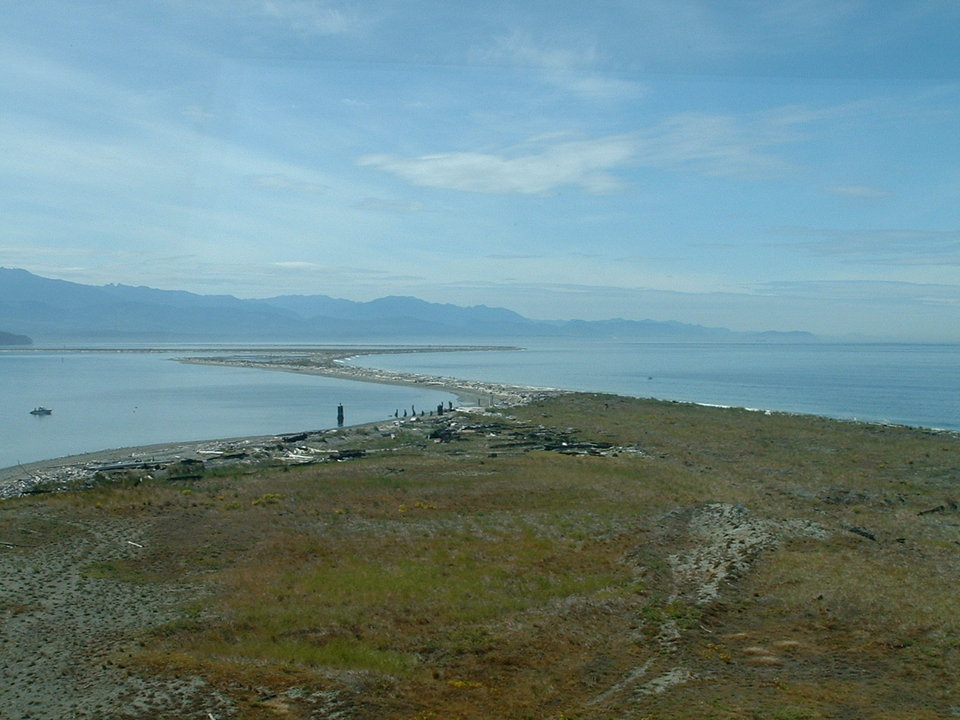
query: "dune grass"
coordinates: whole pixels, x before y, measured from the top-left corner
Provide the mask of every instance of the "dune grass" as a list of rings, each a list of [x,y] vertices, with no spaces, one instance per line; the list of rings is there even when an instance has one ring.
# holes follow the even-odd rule
[[[321,717],[318,703],[336,701],[346,717],[440,718],[702,718],[706,719],[933,718],[960,711],[960,683],[952,669],[960,658],[957,582],[960,571],[960,516],[955,503],[960,452],[956,434],[593,395],[567,395],[487,417],[491,425],[448,443],[432,442],[425,431],[405,430],[401,439],[370,431],[363,459],[293,468],[251,469],[175,483],[157,481],[47,497],[41,501],[44,520],[122,518],[150,528],[137,563],[102,563],[88,572],[136,583],[177,582],[196,587],[195,600],[175,623],[144,631],[137,672],[201,676],[235,701],[239,718]],[[744,569],[722,581],[718,599],[699,604],[680,584],[672,568],[714,536],[691,530],[698,507],[740,505],[775,537]],[[615,446],[602,457],[508,448],[507,435],[544,426]],[[282,710],[263,699],[285,697]]]

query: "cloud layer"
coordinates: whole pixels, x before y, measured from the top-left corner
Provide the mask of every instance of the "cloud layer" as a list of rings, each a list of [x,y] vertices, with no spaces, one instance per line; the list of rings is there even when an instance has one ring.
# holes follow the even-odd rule
[[[898,336],[948,334],[959,339],[952,290],[960,286],[960,148],[955,139],[960,120],[960,8],[951,2],[865,3],[858,0],[786,0],[776,3],[663,0],[446,5],[426,0],[229,0],[88,4],[80,14],[67,0],[7,4],[0,30],[0,146],[0,264],[84,282],[120,282],[255,296],[317,292],[362,300],[389,294],[417,295],[435,301],[509,306],[536,317],[650,317],[750,329],[805,329],[824,332],[878,328]]]
[[[624,137],[611,137],[588,141],[563,142],[531,150],[524,148],[518,152],[497,154],[474,152],[442,153],[407,159],[388,155],[371,155],[360,158],[360,164],[390,172],[416,185],[474,192],[536,194],[549,192],[563,186],[575,186],[592,193],[608,192],[617,188],[620,184],[611,172],[627,163],[635,154],[635,141]]]

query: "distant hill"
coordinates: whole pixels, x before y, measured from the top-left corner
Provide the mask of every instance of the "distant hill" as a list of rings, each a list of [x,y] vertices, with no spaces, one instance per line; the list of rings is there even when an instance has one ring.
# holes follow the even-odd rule
[[[32,339],[26,336],[0,331],[0,346],[17,346],[32,345],[33,343]]]
[[[538,337],[589,338],[677,341],[800,341],[814,338],[808,333],[745,333],[681,323],[649,320],[559,321],[532,320],[507,309],[481,305],[470,307],[433,303],[410,297],[389,296],[368,302],[357,302],[320,295],[293,295],[254,300],[239,299],[228,295],[206,295],[113,284],[99,287],[40,277],[24,270],[0,268],[0,326],[22,328],[43,342],[62,340],[141,341],[263,341],[336,342],[346,340],[484,339]]]
[[[413,297],[390,296],[367,302],[356,302],[319,296],[284,296],[267,299],[263,302],[275,308],[295,313],[306,322],[320,328],[340,327],[353,329],[360,328],[375,335],[400,335],[420,332],[425,335],[445,335],[510,336],[537,333],[540,323],[503,308],[493,308],[482,305],[469,307],[431,303]]]

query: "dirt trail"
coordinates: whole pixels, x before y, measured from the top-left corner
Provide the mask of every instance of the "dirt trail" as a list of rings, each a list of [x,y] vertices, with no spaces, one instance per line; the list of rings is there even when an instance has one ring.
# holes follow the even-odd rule
[[[825,539],[830,533],[814,523],[797,519],[770,520],[757,517],[743,506],[726,503],[707,503],[702,505],[670,511],[661,519],[662,541],[669,546],[683,548],[680,552],[667,555],[673,577],[672,587],[668,596],[670,602],[683,598],[692,604],[703,606],[718,600],[726,586],[734,583],[747,573],[760,558],[763,552],[774,548],[787,538],[802,537]],[[675,664],[673,658],[680,652],[685,632],[674,618],[668,617],[661,619],[655,635],[659,650],[658,656],[647,660],[587,704],[600,704],[618,695],[657,695],[698,678],[690,668]]]
[[[50,530],[35,530],[17,537],[21,542],[0,545],[0,716],[3,720],[87,718],[146,718],[169,714],[185,718],[229,715],[230,705],[197,677],[168,680],[138,677],[122,665],[137,633],[175,618],[175,606],[187,598],[190,588],[140,584],[96,575],[97,564],[135,556],[149,547],[150,526],[121,520],[84,521],[51,519]]]

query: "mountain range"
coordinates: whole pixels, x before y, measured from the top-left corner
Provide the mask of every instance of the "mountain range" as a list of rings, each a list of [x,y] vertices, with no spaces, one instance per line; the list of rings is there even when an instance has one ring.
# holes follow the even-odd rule
[[[453,340],[538,337],[603,338],[661,341],[799,341],[815,339],[809,332],[742,332],[669,321],[611,319],[600,321],[570,320],[547,321],[530,319],[508,309],[480,305],[468,307],[427,302],[416,298],[392,296],[361,303],[322,295],[292,295],[258,299],[241,299],[228,295],[206,295],[116,284],[92,286],[38,276],[22,269],[0,268],[0,328],[8,334],[27,334],[42,344],[59,341],[209,341],[334,342],[360,340]]]
[[[27,336],[0,331],[0,346],[17,346],[32,345],[32,339]]]

